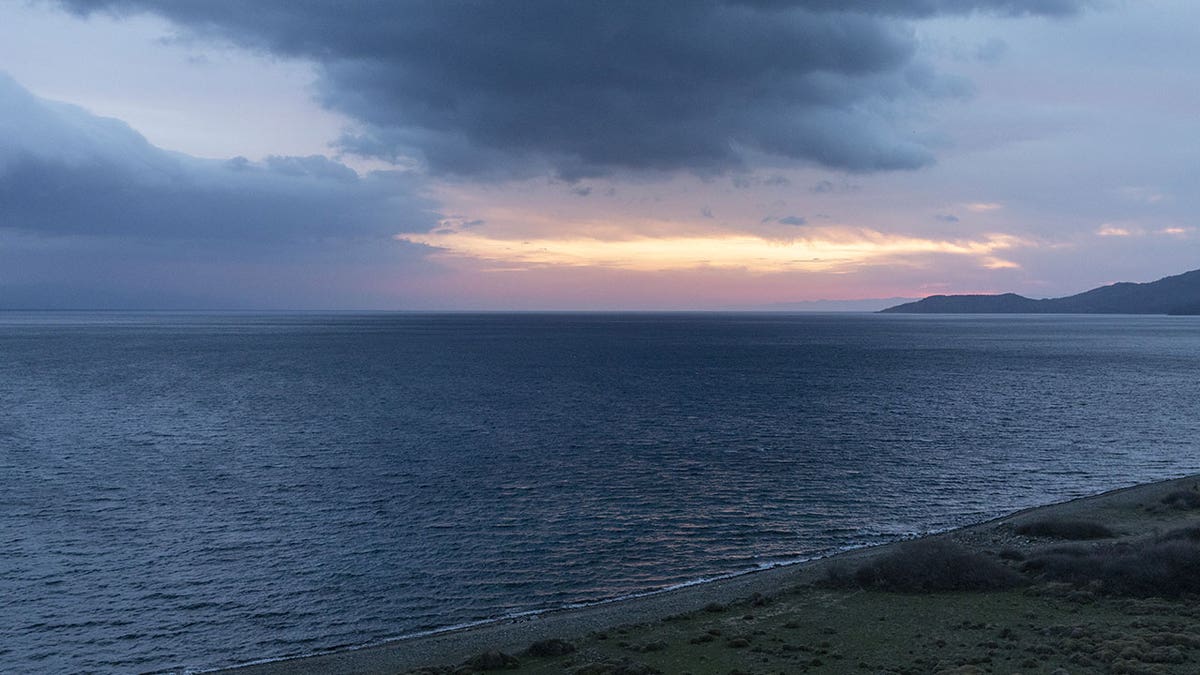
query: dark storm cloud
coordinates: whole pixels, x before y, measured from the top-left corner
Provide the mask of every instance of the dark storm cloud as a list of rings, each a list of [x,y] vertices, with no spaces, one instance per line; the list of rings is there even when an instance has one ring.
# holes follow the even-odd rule
[[[905,20],[978,11],[1009,15],[1064,15],[1077,11],[1086,0],[696,0],[689,2],[570,1],[472,2],[449,0],[338,3],[298,0],[61,0],[72,11],[155,12],[203,36],[213,36],[285,56],[312,59],[320,66],[320,101],[355,118],[360,127],[338,141],[346,151],[388,159],[416,156],[434,171],[471,175],[511,176],[550,171],[570,180],[628,169],[718,172],[742,167],[749,151],[851,171],[912,169],[932,162],[931,150],[914,137],[908,101],[963,92],[964,87],[929,70],[915,56],[916,38]]]
[[[1085,0],[737,0],[737,4],[742,4],[759,7],[778,8],[802,6],[821,11],[856,11],[888,16],[921,18],[942,14],[957,14],[981,11],[1013,16],[1037,15],[1064,16],[1075,14],[1085,7],[1096,3]]]
[[[322,156],[298,157],[271,157],[258,164],[239,157],[228,161],[204,160],[156,148],[121,121],[93,116],[81,108],[38,99],[0,72],[0,229],[47,235],[121,236],[159,240],[228,240],[269,243],[330,239],[385,238],[396,231],[427,229],[435,220],[428,212],[428,204],[414,194],[416,186],[397,172],[379,173],[361,177],[346,166]]]

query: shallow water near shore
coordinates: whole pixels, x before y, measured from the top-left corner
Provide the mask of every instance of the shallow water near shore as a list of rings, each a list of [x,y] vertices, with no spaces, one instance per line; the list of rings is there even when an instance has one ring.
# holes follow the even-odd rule
[[[1032,505],[1200,470],[1200,320],[1186,317],[942,317],[875,315],[607,314],[208,314],[0,313],[0,584],[0,664],[20,671],[137,671],[212,667],[362,643],[500,615],[608,598],[975,521]]]

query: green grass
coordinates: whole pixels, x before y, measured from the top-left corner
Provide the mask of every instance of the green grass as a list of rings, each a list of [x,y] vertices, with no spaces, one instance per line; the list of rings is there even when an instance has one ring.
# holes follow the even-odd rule
[[[919,540],[834,571],[825,583],[780,590],[779,595],[746,599],[647,624],[630,625],[584,636],[564,636],[574,650],[549,642],[519,654],[513,673],[600,675],[782,673],[916,674],[921,673],[1081,673],[1199,673],[1200,669],[1200,514],[1191,497],[1160,493],[1141,503],[1116,500],[1074,510],[1086,519],[1041,518],[1014,529],[1000,524],[973,551],[938,540]],[[1102,541],[1047,546],[1045,539],[1084,540],[1092,537]],[[1117,531],[1128,533],[1163,532],[1160,536],[1116,536]],[[432,673],[469,672],[452,667],[424,671]],[[1013,539],[1022,529],[1034,542]]]
[[[1200,624],[1186,603],[1141,604],[1137,601],[1066,595],[1051,585],[1034,591],[1012,590],[977,593],[906,594],[807,587],[788,594],[751,613],[747,606],[735,605],[722,614],[698,613],[651,625],[629,627],[576,641],[577,652],[564,657],[522,659],[518,673],[571,673],[590,664],[633,662],[671,674],[786,673],[930,673],[946,669],[975,667],[981,672],[1014,673],[1048,673],[1060,667],[1070,672],[1147,672],[1194,673],[1200,670]],[[662,647],[645,653],[640,648],[651,641]]]
[[[1066,540],[1090,540],[1112,538],[1116,536],[1115,532],[1106,525],[1082,520],[1044,519],[1024,523],[1013,528],[1017,534],[1033,537],[1041,537]]]
[[[1066,582],[1079,586],[1088,586],[1099,592],[1112,595],[1177,598],[1200,595],[1200,527],[1180,528],[1146,540],[1098,545],[1079,545],[1058,547],[1029,558],[1024,567],[1026,572],[1047,580]]]

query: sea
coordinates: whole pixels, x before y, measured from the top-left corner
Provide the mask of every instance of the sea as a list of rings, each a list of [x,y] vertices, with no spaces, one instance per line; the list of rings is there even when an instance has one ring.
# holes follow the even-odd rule
[[[1017,509],[1200,470],[1200,317],[669,313],[118,313],[0,312],[0,672],[190,672],[371,643],[476,622],[635,595],[980,522]]]

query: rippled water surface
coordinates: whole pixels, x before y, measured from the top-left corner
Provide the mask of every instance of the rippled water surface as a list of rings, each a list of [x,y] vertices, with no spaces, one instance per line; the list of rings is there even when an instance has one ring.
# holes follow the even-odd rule
[[[944,317],[880,315],[269,315],[0,313],[0,669],[7,672],[136,671],[207,668],[355,644],[498,615],[611,597],[975,521],[1017,508],[1200,469],[1200,320],[1183,317]]]

